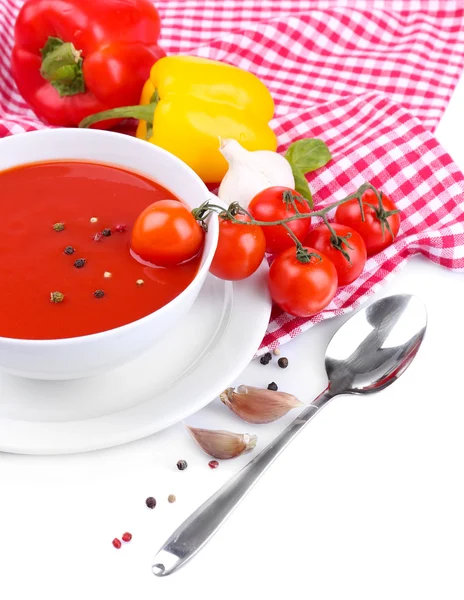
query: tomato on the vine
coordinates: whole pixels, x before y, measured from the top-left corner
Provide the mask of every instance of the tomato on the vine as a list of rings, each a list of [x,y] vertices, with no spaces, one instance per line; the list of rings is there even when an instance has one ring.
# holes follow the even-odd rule
[[[364,219],[357,199],[350,200],[338,207],[335,214],[335,221],[339,223],[355,229],[361,236],[365,243],[368,256],[375,254],[389,246],[393,241],[399,231],[400,223],[400,215],[393,201],[387,196],[381,193],[381,203],[373,190],[367,189],[362,196],[362,202],[364,215]]]
[[[318,313],[330,303],[336,293],[338,284],[337,273],[335,266],[324,254],[309,247],[304,247],[298,251],[293,247],[286,250],[276,257],[270,268],[269,275],[269,288],[272,299],[282,309],[292,315],[302,317],[309,317]],[[306,253],[308,262],[301,262],[299,255]]]
[[[361,273],[365,265],[367,257],[366,246],[361,236],[352,228],[339,224],[331,224],[331,228],[335,236],[324,223],[310,231],[306,239],[306,244],[323,253],[332,261],[337,271],[338,279],[338,286],[344,286],[353,282]]]
[[[137,218],[132,229],[131,242],[131,248],[134,253],[143,260],[155,265],[164,267],[177,265],[190,259],[197,255],[203,246],[204,236],[204,231],[187,207],[178,200],[160,200],[147,207]]]
[[[266,242],[262,227],[255,225],[241,225],[219,215],[219,236],[217,248],[209,271],[216,277],[227,280],[241,280],[251,275],[258,269],[265,255]],[[250,217],[238,214],[235,219],[245,222],[250,222]]]
[[[255,220],[270,222],[286,219],[299,213],[306,213],[311,210],[307,202],[297,191],[285,187],[275,186],[259,192],[250,202],[248,209]],[[294,247],[295,243],[283,225],[263,226],[263,230],[266,240],[266,252],[273,254],[281,252],[287,248]],[[300,242],[303,242],[309,230],[311,219],[310,217],[290,221],[287,225]]]

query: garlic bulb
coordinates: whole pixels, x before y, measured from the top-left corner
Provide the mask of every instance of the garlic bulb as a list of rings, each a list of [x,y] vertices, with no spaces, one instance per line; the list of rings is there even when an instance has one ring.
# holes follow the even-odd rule
[[[245,209],[256,194],[265,189],[274,186],[282,186],[294,189],[295,182],[290,164],[284,157],[275,152],[264,150],[250,152],[244,148],[234,139],[221,139],[220,151],[229,164],[229,168],[220,185],[218,195],[227,205],[233,202],[237,202]]]
[[[255,447],[257,442],[257,435],[239,434],[221,430],[209,430],[187,426],[192,437],[202,449],[207,454],[219,459],[228,459],[237,457],[244,453],[249,451]]]
[[[256,424],[263,424],[272,422],[284,416],[289,410],[304,405],[295,396],[282,392],[258,388],[251,386],[239,385],[236,390],[229,388],[222,392],[220,396],[221,401],[239,417],[246,422]]]

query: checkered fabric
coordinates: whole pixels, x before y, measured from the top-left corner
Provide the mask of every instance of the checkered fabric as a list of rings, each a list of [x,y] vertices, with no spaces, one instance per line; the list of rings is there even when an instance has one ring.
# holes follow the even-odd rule
[[[356,282],[340,290],[330,306],[312,319],[293,318],[275,307],[260,353],[285,342],[319,321],[352,309],[390,277],[410,255],[419,252],[448,268],[464,270],[464,217],[462,213],[464,177],[431,134],[445,109],[464,65],[464,1],[455,0],[158,0],[156,4],[162,19],[162,35],[160,43],[168,53],[188,53],[226,61],[253,72],[265,82],[275,99],[276,113],[272,124],[278,135],[282,152],[292,141],[306,137],[319,137],[329,145],[334,159],[327,166],[308,177],[317,205],[337,200],[351,193],[364,181],[368,181],[392,197],[402,212],[401,234],[390,248],[369,260],[364,272]],[[9,59],[15,18],[22,2],[18,0],[0,0],[0,136],[46,127],[27,106],[16,90],[10,71]]]

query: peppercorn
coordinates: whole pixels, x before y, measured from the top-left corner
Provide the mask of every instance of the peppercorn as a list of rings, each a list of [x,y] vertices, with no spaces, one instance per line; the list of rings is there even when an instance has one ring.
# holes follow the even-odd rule
[[[54,231],[60,232],[64,230],[65,228],[65,227],[64,223],[60,222],[56,223],[53,226]]]
[[[92,236],[92,239],[96,242],[100,242],[102,238],[102,233],[98,232]]]
[[[211,460],[208,464],[208,465],[211,469],[215,469],[219,466],[219,462],[216,460]]]
[[[278,361],[278,366],[281,368],[287,368],[288,364],[288,359],[285,357],[280,357]]]
[[[112,544],[116,549],[120,549],[122,544],[121,545],[121,541],[117,538],[115,538],[114,540],[113,538]]]
[[[95,223],[98,222],[98,218],[96,217],[91,217],[90,220],[91,223]]]
[[[272,356],[270,352],[267,352],[260,358],[260,362],[261,364],[266,365],[272,360]]]
[[[142,286],[144,285],[144,281],[143,279],[140,279],[136,280],[136,285],[138,286]]]
[[[97,298],[101,298],[104,297],[105,294],[103,290],[99,289],[97,290],[95,290],[93,295]]]
[[[111,229],[107,228],[103,229],[102,232],[101,232],[103,236],[108,237],[112,235]]]
[[[83,267],[86,263],[86,259],[82,258],[79,258],[81,259],[77,259],[74,263],[74,266],[79,269]]]
[[[146,500],[146,504],[148,508],[153,509],[155,508],[156,504],[156,499],[153,497],[148,497]]]
[[[64,294],[58,291],[57,291],[50,293],[50,301],[53,303],[61,303],[64,299]]]
[[[115,231],[121,233],[121,232],[125,232],[127,229],[127,225],[123,224],[119,224],[115,226]]]
[[[74,254],[75,250],[72,246],[66,246],[64,249],[64,253],[67,255],[71,255]]]
[[[274,382],[272,382],[268,384],[267,388],[268,390],[277,391],[278,389],[278,387],[276,383]]]
[[[128,532],[127,532],[122,535],[122,540],[125,542],[130,542],[132,538],[132,534]]]
[[[273,354],[276,356],[280,356],[281,352],[279,348],[278,347],[273,350]]]
[[[172,494],[171,493],[168,497],[168,502],[170,503],[174,503],[176,500],[176,496]]]
[[[177,468],[182,471],[183,470],[185,470],[188,466],[187,462],[184,460],[179,460],[177,463]]]

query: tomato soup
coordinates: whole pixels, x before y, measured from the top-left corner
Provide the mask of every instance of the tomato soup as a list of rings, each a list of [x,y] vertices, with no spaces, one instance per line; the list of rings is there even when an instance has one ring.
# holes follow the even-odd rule
[[[52,339],[74,337],[100,332],[124,325],[146,316],[169,302],[189,285],[197,273],[202,254],[185,263],[171,268],[151,267],[138,261],[130,254],[130,239],[132,224],[145,207],[161,199],[176,199],[174,195],[157,183],[138,174],[109,165],[72,161],[29,164],[0,173],[0,336],[24,339]]]

